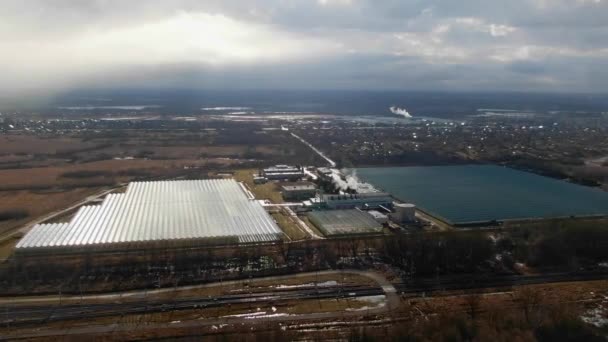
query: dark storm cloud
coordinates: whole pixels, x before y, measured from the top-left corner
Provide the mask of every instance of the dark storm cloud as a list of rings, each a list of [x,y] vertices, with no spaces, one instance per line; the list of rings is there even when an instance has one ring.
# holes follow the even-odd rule
[[[0,3],[0,71],[3,75],[0,88],[5,93],[33,90],[107,86],[152,87],[156,86],[298,88],[508,90],[607,91],[608,81],[598,70],[604,68],[608,57],[608,4],[601,0],[528,0],[496,1],[470,0],[392,1],[353,0],[283,1],[255,0],[248,1],[142,0],[5,0]]]

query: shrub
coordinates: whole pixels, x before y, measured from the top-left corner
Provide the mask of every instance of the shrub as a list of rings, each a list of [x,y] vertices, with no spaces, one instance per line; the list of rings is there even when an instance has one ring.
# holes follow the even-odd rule
[[[25,218],[29,216],[29,214],[27,210],[21,208],[17,208],[15,209],[8,209],[1,211],[0,212],[0,221],[16,220]]]

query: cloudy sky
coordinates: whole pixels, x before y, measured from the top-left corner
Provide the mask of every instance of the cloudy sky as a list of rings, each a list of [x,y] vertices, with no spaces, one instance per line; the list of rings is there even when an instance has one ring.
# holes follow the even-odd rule
[[[246,0],[241,1],[219,0],[1,0],[0,5],[0,90],[4,93],[48,89],[55,90],[88,87],[117,87],[276,88],[450,90],[516,90],[598,92],[608,92],[608,0],[309,0]]]

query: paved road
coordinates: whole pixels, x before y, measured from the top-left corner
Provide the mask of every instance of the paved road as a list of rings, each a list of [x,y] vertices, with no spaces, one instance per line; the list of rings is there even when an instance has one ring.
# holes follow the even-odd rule
[[[316,153],[321,157],[327,161],[331,167],[336,167],[337,164],[322,152],[307,141],[294,133],[291,133],[291,135],[309,147]]]

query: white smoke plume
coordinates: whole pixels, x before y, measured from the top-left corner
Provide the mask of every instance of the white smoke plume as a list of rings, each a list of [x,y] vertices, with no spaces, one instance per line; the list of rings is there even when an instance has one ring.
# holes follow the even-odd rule
[[[412,116],[405,108],[401,108],[394,106],[392,106],[391,105],[390,110],[393,114],[402,116],[406,118],[412,118]]]
[[[334,184],[338,189],[344,191],[349,190],[354,190],[358,192],[364,189],[366,190],[362,192],[366,192],[372,191],[375,189],[370,184],[363,182],[359,179],[356,173],[356,170],[351,169],[347,169],[340,171],[336,169],[332,169],[332,173],[331,176]]]
[[[347,190],[348,188],[348,184],[342,177],[339,171],[335,169],[332,169],[331,177],[334,184],[339,190]]]

